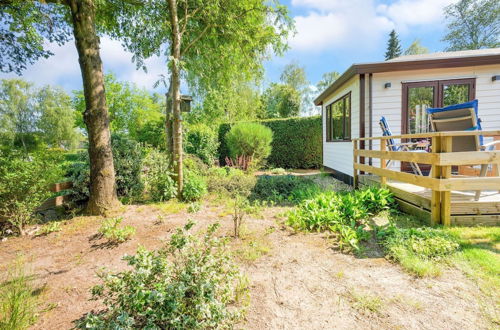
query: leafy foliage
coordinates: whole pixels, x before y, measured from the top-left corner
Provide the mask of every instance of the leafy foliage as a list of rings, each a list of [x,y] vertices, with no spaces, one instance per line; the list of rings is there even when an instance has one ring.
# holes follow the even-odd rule
[[[154,201],[167,201],[175,197],[177,189],[176,184],[172,178],[173,174],[170,167],[170,160],[167,154],[156,149],[152,149],[147,152],[147,155],[144,160],[144,165],[145,171],[144,175],[145,189],[149,196]]]
[[[444,14],[448,22],[448,31],[442,40],[448,43],[447,51],[451,51],[475,49],[488,48],[495,48],[500,46],[500,3],[496,0],[462,0],[451,4],[444,9]]]
[[[415,39],[409,47],[404,51],[404,55],[412,55],[427,54],[429,53],[429,49],[426,47],[421,45],[420,41],[419,39]]]
[[[222,168],[214,167],[209,170],[207,178],[208,190],[219,194],[228,195],[233,198],[237,196],[249,196],[256,183],[256,178],[252,175],[247,174],[241,170],[233,168]]]
[[[186,136],[185,151],[198,157],[207,165],[213,165],[215,161],[218,147],[217,134],[215,130],[206,125],[202,124],[198,124],[189,126]]]
[[[297,209],[290,212],[286,224],[297,230],[312,231],[330,231],[338,233],[339,242],[342,247],[346,245],[355,250],[360,250],[360,241],[364,240],[369,236],[364,229],[365,221],[368,216],[389,208],[393,202],[392,194],[386,189],[382,188],[370,187],[363,190],[358,190],[347,193],[326,192],[318,195],[314,199],[306,200],[298,205]]]
[[[0,153],[0,197],[0,227],[10,227],[19,234],[24,234],[25,226],[36,222],[36,218],[35,211],[51,194],[48,189],[49,185],[56,182],[62,175],[62,169],[57,165],[62,156],[58,153],[52,153],[45,151],[39,153],[28,155],[21,154],[17,152],[6,154]]]
[[[207,192],[207,185],[205,179],[201,176],[195,173],[191,172],[187,172],[186,179],[184,184],[184,188],[182,192],[182,199],[187,202],[192,202],[200,200]]]
[[[233,126],[225,138],[231,155],[232,157],[245,156],[250,156],[256,167],[263,162],[268,157],[271,152],[271,144],[273,137],[272,131],[263,125],[258,123],[240,123]]]
[[[340,73],[336,71],[331,71],[333,72],[327,72],[323,74],[321,79],[316,85],[317,89],[320,93],[324,91],[340,76]]]
[[[269,127],[273,133],[273,140],[271,144],[272,149],[267,161],[268,166],[275,167],[303,169],[318,168],[322,165],[322,128],[321,117],[315,116],[316,117],[296,118],[281,119],[258,121],[263,125]],[[219,160],[223,165],[225,157],[229,156],[229,149],[226,143],[225,137],[231,126],[230,124],[221,124],[219,128]]]
[[[119,134],[113,134],[111,139],[115,172],[117,195],[127,201],[137,199],[141,197],[144,187],[141,177],[142,164],[144,156],[143,148],[137,142]],[[78,204],[85,203],[89,197],[90,175],[88,152],[85,151],[78,154],[78,162],[75,162],[68,171],[68,175],[73,182],[73,186],[71,194],[72,201]]]
[[[118,217],[120,218],[105,219],[99,229],[99,233],[111,243],[116,244],[122,243],[131,238],[135,233],[135,228],[128,225],[120,227],[120,225],[124,218]]]
[[[300,115],[301,103],[302,102],[300,93],[290,85],[283,84],[271,83],[262,96],[263,104],[265,110],[264,114],[265,118],[284,118],[296,116]]]
[[[322,192],[319,186],[310,180],[305,178],[291,175],[271,176],[264,175],[259,177],[252,191],[250,198],[252,200],[256,200],[271,201],[277,203],[297,203],[303,200],[311,198]]]
[[[77,326],[83,329],[115,329],[119,328],[180,329],[231,328],[242,315],[241,309],[236,305],[238,297],[248,289],[241,287],[242,277],[225,248],[225,242],[215,235],[218,224],[211,225],[202,239],[189,233],[194,223],[190,221],[183,229],[179,228],[171,238],[167,246],[158,251],[148,251],[140,247],[136,255],[123,257],[132,269],[115,274],[100,274],[103,283],[92,288],[93,299],[101,299],[108,309],[102,313],[89,313]]]

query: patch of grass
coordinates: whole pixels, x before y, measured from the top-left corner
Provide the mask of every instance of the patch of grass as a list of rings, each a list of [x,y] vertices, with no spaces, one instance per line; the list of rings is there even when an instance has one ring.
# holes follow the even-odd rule
[[[246,229],[241,233],[241,237],[240,241],[234,241],[234,247],[235,255],[243,262],[252,263],[271,252],[272,248],[271,241],[267,238],[267,234],[263,234],[263,235],[251,232]]]
[[[361,312],[381,313],[380,312],[382,308],[383,304],[382,299],[377,295],[366,292],[360,292],[352,289],[349,293],[349,299],[351,302],[352,307]]]
[[[38,235],[40,236],[47,235],[54,232],[58,232],[62,230],[61,226],[61,222],[57,222],[53,221],[53,222],[48,223],[41,227],[37,234]]]
[[[150,205],[166,214],[173,214],[178,213],[186,209],[186,204],[178,201],[176,200],[171,200],[167,202],[155,203]]]
[[[131,238],[135,233],[135,228],[131,226],[125,226],[119,227],[124,218],[113,218],[104,220],[98,232],[111,243],[116,244],[122,243]]]
[[[0,286],[0,330],[9,330],[26,329],[35,322],[38,309],[39,309],[39,295],[43,292],[43,288],[36,288],[33,283],[33,277],[26,273],[24,266],[21,262],[16,262],[10,269],[7,279]]]

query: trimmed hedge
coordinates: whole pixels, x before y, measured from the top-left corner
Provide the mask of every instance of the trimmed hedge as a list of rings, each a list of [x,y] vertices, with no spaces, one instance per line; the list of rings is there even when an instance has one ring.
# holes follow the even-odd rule
[[[299,117],[280,119],[263,120],[258,122],[270,128],[273,132],[272,150],[270,155],[267,160],[268,166],[273,167],[304,169],[319,168],[322,164],[322,124],[320,115],[312,117]],[[229,150],[225,140],[225,136],[230,129],[232,124],[224,123],[219,126],[218,139],[219,137],[219,158],[220,164],[225,164],[224,158],[229,155]]]

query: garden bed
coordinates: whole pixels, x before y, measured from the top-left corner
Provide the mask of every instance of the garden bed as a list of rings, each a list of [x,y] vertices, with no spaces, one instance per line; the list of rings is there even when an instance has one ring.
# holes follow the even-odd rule
[[[441,275],[437,277],[416,278],[385,258],[381,247],[373,242],[368,242],[364,253],[356,255],[334,250],[330,233],[296,233],[284,226],[285,214],[291,206],[263,206],[246,218],[240,239],[232,239],[229,245],[235,259],[249,280],[250,297],[245,319],[240,322],[241,327],[250,329],[305,328],[440,328],[460,329],[465,325],[473,325],[477,328],[487,328],[496,322],[490,308],[496,305],[484,306],[491,300],[476,281],[465,276],[463,272],[454,267],[444,267]],[[11,238],[0,243],[0,277],[4,278],[13,262],[20,259],[34,275],[33,284],[39,288],[40,315],[32,328],[43,329],[64,329],[74,327],[74,322],[90,311],[102,308],[99,302],[89,300],[91,287],[100,282],[95,273],[105,268],[111,271],[125,270],[127,266],[120,256],[134,253],[139,245],[152,249],[160,248],[177,227],[185,225],[189,218],[196,221],[195,232],[219,221],[222,225],[217,233],[221,236],[232,236],[231,209],[223,199],[208,195],[197,213],[187,213],[188,205],[172,201],[165,203],[123,206],[115,216],[123,217],[123,225],[133,226],[137,231],[131,239],[121,244],[111,244],[97,234],[104,218],[79,216],[61,223],[59,231],[40,236]],[[315,180],[321,181],[331,187],[333,180],[329,177],[316,176]],[[492,237],[493,247],[499,242]],[[345,187],[339,183],[332,184],[340,188]]]

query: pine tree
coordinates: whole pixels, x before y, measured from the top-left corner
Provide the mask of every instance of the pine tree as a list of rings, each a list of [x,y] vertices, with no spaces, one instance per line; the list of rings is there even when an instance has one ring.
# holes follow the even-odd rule
[[[392,59],[401,55],[401,47],[399,39],[397,34],[395,30],[392,30],[389,35],[387,50],[385,54],[385,60],[389,60]]]

